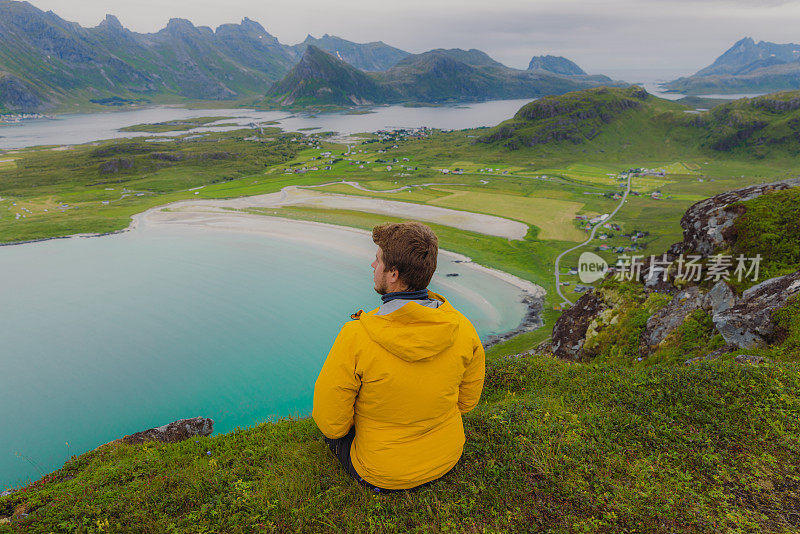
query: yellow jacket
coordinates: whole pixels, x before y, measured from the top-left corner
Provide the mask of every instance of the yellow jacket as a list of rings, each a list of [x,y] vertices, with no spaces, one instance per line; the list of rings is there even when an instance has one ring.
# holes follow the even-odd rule
[[[355,437],[350,453],[353,466],[363,479],[376,486],[388,489],[411,488],[440,477],[452,468],[461,456],[465,439],[461,415],[476,407],[483,387],[485,364],[483,347],[472,324],[440,295],[429,292],[432,308],[415,301],[391,301],[378,309],[356,315],[356,320],[345,323],[338,335],[315,384],[313,407],[313,418],[324,435],[332,439],[344,437],[355,424]],[[387,309],[398,308],[386,314]]]

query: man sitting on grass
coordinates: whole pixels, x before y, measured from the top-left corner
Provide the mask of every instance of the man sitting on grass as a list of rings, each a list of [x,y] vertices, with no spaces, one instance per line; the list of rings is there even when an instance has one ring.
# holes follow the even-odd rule
[[[472,324],[443,297],[426,289],[436,269],[439,240],[428,226],[414,222],[377,225],[373,230],[373,240],[378,246],[374,263],[374,288],[382,297],[383,305],[367,313],[358,312],[341,329],[316,381],[313,404],[313,417],[329,446],[349,475],[376,492],[414,488],[440,478],[456,464],[462,453],[465,439],[461,415],[476,407],[483,387],[485,364],[483,347]]]

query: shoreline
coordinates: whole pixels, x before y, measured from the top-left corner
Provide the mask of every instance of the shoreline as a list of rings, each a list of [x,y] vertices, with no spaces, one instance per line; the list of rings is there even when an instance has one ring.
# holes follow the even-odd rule
[[[200,228],[238,232],[260,233],[298,241],[303,241],[330,246],[314,229],[326,228],[330,231],[356,234],[360,236],[371,236],[370,232],[355,228],[314,221],[299,220],[227,210],[201,211],[164,211],[177,204],[193,203],[199,201],[180,201],[170,204],[154,207],[132,216],[131,222],[127,228],[111,232],[52,237],[13,243],[0,243],[0,247],[30,244],[59,239],[86,238],[102,237],[140,231],[147,227],[163,225],[180,225],[185,227]],[[440,248],[441,255],[455,262],[498,279],[516,288],[519,292],[520,301],[525,305],[526,311],[517,327],[504,333],[487,336],[483,347],[488,348],[522,333],[540,328],[544,324],[541,315],[546,293],[543,287],[500,270],[485,266],[475,262],[467,256]],[[295,232],[284,232],[290,227],[294,227]],[[310,231],[295,231],[304,227]]]
[[[194,228],[208,228],[225,231],[259,233],[331,247],[330,242],[313,229],[327,229],[334,232],[350,233],[368,238],[371,245],[371,233],[367,230],[321,222],[291,219],[266,215],[260,215],[238,211],[162,211],[165,206],[150,209],[134,216],[129,230],[141,230],[147,227],[172,224]],[[516,327],[506,332],[486,336],[482,341],[486,350],[519,334],[535,330],[545,325],[541,315],[544,307],[545,289],[541,286],[501,270],[485,266],[475,262],[467,256],[444,249],[439,249],[440,256],[497,279],[516,288],[519,294],[519,301],[524,304],[525,313]],[[305,227],[311,230],[289,235],[278,231],[292,226],[296,228]]]

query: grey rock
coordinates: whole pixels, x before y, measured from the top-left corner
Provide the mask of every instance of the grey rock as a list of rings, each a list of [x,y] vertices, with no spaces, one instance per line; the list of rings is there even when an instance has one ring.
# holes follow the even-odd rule
[[[42,108],[43,102],[32,87],[19,78],[4,72],[0,71],[0,107],[5,107],[12,111],[25,113],[36,111]]]
[[[18,490],[13,489],[9,489],[2,492],[0,492],[0,498],[2,498],[8,496],[9,496],[17,491]]]
[[[179,420],[160,427],[153,428],[124,437],[120,441],[130,444],[136,444],[151,441],[156,441],[168,443],[176,443],[197,436],[209,436],[213,430],[213,420],[208,418],[196,417],[197,418]]]
[[[788,299],[800,292],[800,270],[791,274],[767,280],[745,291],[738,303],[713,317],[715,327],[722,335],[727,343],[739,348],[750,348],[774,341],[775,331],[775,326],[771,319],[771,313],[776,309],[785,305]]]
[[[677,328],[682,324],[687,316],[694,311],[703,307],[704,298],[697,286],[691,286],[675,295],[667,306],[656,312],[649,318],[641,339],[640,353],[647,354],[651,352]]]
[[[554,326],[552,336],[552,353],[561,358],[574,361],[580,359],[588,328],[597,315],[609,307],[595,290],[582,295],[574,305],[568,309],[559,317]]]
[[[735,208],[730,205],[736,202],[750,200],[771,191],[788,189],[800,185],[800,178],[794,178],[776,182],[756,185],[726,192],[695,203],[684,214],[680,223],[683,230],[683,241],[672,245],[669,252],[675,254],[694,252],[704,256],[710,256],[718,249],[724,248],[732,243],[735,237],[733,225],[736,218],[745,211],[742,207]]]
[[[705,355],[700,356],[689,359],[687,359],[684,363],[688,365],[701,361],[713,360],[736,349],[736,347],[726,344],[726,345],[711,352]]]
[[[765,357],[753,355],[738,354],[734,358],[734,362],[741,364],[761,364],[765,362],[773,363],[773,360]]]
[[[712,317],[734,306],[738,302],[738,298],[733,290],[724,280],[719,280],[704,297],[703,308],[709,311]]]

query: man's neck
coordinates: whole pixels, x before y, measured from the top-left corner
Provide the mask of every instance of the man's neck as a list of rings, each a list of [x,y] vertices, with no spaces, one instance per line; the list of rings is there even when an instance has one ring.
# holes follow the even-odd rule
[[[412,291],[406,289],[402,291],[396,291],[387,293],[381,296],[382,301],[384,304],[392,300],[398,299],[409,300],[420,300],[429,298],[427,289]]]

